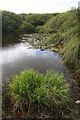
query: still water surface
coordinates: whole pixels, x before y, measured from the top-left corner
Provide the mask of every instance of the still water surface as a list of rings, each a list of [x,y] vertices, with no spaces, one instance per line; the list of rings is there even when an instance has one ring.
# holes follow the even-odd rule
[[[17,74],[21,72],[22,70],[30,68],[33,68],[38,71],[42,73],[44,73],[48,70],[53,70],[55,72],[59,73],[59,74],[63,72],[64,76],[66,77],[70,75],[70,71],[69,70],[64,63],[61,56],[55,52],[53,51],[47,50],[49,49],[45,50],[40,50],[40,43],[42,43],[43,35],[37,34],[27,34],[21,35],[10,33],[4,33],[3,36],[3,48],[2,53],[1,52],[0,50],[0,64],[1,62],[1,54],[2,54],[2,76],[3,84],[5,84],[7,80],[7,78],[13,74]]]

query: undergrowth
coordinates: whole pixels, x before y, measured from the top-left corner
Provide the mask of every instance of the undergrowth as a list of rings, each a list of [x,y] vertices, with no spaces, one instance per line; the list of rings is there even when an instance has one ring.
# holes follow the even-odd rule
[[[51,116],[55,118],[56,117],[70,117],[72,114],[72,107],[73,103],[70,97],[69,92],[69,86],[64,78],[62,74],[60,75],[52,73],[54,72],[49,71],[44,75],[39,73],[36,71],[32,69],[28,69],[30,70],[25,70],[18,75],[15,75],[10,78],[9,85],[11,98],[11,102],[13,106],[13,114],[15,115],[21,112],[20,116],[24,116],[26,113],[26,116],[36,115],[40,116],[44,116],[44,115],[48,116],[52,117]]]
[[[43,32],[49,34],[48,41],[49,43],[54,44],[54,48],[58,48],[58,52],[59,50],[60,54],[61,52],[64,58],[65,63],[66,62],[68,66],[72,68],[74,71],[75,72],[78,74],[76,75],[80,77],[80,41],[79,37],[80,39],[79,30],[79,22],[80,24],[79,20],[80,22],[79,15],[79,10],[77,9],[74,10],[68,11],[57,15],[57,16],[50,18],[43,27]]]

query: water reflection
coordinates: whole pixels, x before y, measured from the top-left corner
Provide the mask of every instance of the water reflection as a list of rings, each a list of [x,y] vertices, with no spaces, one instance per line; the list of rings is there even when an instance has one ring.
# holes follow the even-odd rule
[[[20,43],[22,44],[15,45],[8,48],[3,48],[2,57],[2,64],[11,63],[16,61],[17,60],[22,60],[20,59],[24,60],[26,57],[26,59],[30,59],[30,57],[32,58],[36,57],[35,58],[39,57],[37,58],[42,57],[48,57],[46,58],[50,57],[54,57],[53,56],[55,53],[51,51],[48,50],[42,51],[39,49],[35,50],[37,49],[28,49],[29,44],[27,43]],[[0,61],[1,59],[1,53],[0,55]]]
[[[34,47],[30,43],[26,41],[24,42],[21,41],[20,44],[17,40],[16,43],[14,42],[16,44],[12,44],[12,42],[7,44],[8,45],[7,47],[5,43],[5,47],[3,47],[2,58],[2,66],[3,78],[3,82],[7,81],[6,80],[10,75],[19,73],[23,70],[29,68],[34,68],[34,69],[39,71],[43,73],[44,73],[48,70],[53,70],[55,72],[61,73],[63,72],[66,77],[66,72],[64,71],[68,71],[61,58],[61,56],[60,56],[54,52],[50,51],[51,50],[46,50],[42,51],[39,49],[34,49],[29,47]],[[0,61],[1,59],[1,51],[0,53]],[[28,38],[26,39],[29,39],[29,35]]]
[[[8,32],[3,32],[2,35],[2,45],[3,47],[8,46],[14,44],[21,42],[19,41],[20,37],[18,33]]]

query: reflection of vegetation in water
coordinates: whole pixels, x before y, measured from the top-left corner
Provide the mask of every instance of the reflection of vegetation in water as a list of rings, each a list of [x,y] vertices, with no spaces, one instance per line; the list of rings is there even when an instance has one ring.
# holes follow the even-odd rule
[[[8,32],[3,32],[2,37],[2,45],[3,47],[6,46],[13,44],[19,43],[19,38],[20,38],[18,33]]]
[[[9,85],[11,97],[11,99],[13,107],[13,111],[14,115],[19,115],[21,111],[21,116],[26,114],[27,116],[36,115],[44,116],[45,114],[50,117],[52,116],[55,117],[69,117],[70,114],[71,116],[71,109],[72,101],[69,94],[69,85],[68,85],[63,77],[63,75],[53,74],[52,72],[46,71],[48,72],[44,75],[37,72],[31,69],[32,70],[25,70],[18,75],[12,76],[10,79]],[[49,116],[50,114],[51,116]]]

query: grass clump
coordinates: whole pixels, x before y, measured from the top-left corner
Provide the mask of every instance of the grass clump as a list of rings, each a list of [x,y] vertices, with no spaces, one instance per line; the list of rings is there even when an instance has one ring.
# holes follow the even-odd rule
[[[47,73],[45,75],[41,74],[36,71],[32,69],[28,70],[25,70],[18,75],[15,75],[10,78],[9,86],[10,90],[11,100],[13,105],[13,109],[14,113],[18,113],[17,114],[21,112],[20,116],[26,114],[26,116],[29,115],[37,115],[42,116],[46,114],[48,115],[46,116],[60,117],[66,116],[66,110],[69,113],[68,116],[71,114],[71,109],[72,101],[69,94],[69,86],[66,82],[66,81],[63,77],[63,75],[54,74],[53,72],[47,71]]]
[[[76,63],[77,65],[78,57],[78,52],[79,46],[79,42],[77,37],[73,37],[75,38],[72,38],[64,48],[63,51],[65,54],[64,53],[64,58],[66,62],[71,63],[71,64],[73,67],[77,66]]]

